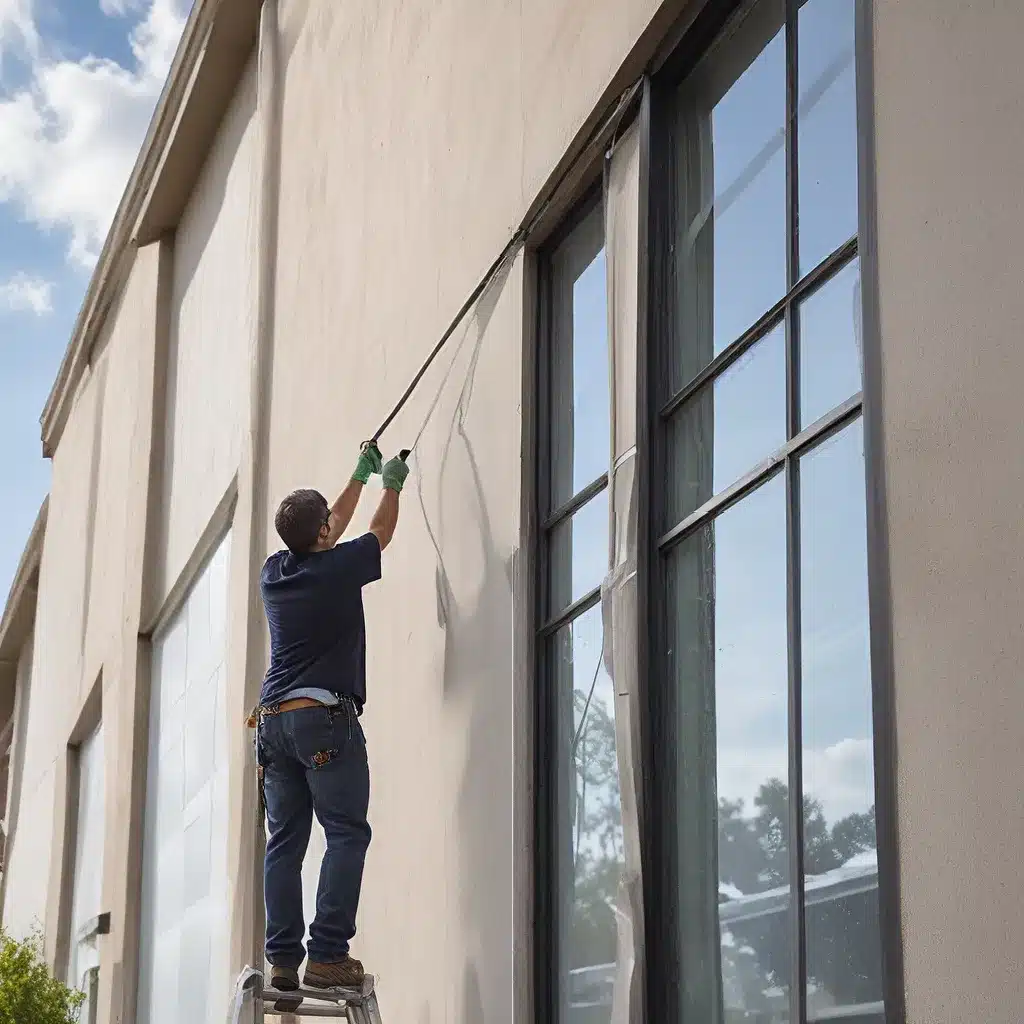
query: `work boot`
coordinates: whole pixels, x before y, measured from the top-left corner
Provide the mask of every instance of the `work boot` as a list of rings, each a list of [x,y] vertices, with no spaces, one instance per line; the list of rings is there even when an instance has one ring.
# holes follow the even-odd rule
[[[312,988],[347,988],[360,989],[366,976],[361,962],[347,955],[343,960],[332,963],[319,963],[312,961],[307,961],[304,977],[304,986]]]
[[[269,987],[281,991],[291,992],[299,988],[299,977],[298,970],[292,967],[272,966],[269,983]],[[302,997],[279,998],[274,1005],[275,1009],[283,1013],[293,1012],[301,1005]]]

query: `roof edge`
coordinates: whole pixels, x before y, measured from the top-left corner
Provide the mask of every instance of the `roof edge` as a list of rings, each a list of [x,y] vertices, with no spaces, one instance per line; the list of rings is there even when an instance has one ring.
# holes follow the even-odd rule
[[[224,0],[195,0],[146,135],[102,248],[56,377],[40,418],[43,453],[46,458],[52,457],[66,423],[77,384],[107,311],[121,289],[134,252],[134,233],[147,196],[156,182],[163,155],[172,138],[187,97],[194,70],[204,56],[210,25]]]
[[[40,508],[18,565],[0,622],[0,664],[7,662],[17,662],[21,647],[34,619],[35,606],[34,602],[37,591],[37,574],[40,567],[48,513],[49,495],[46,496]]]

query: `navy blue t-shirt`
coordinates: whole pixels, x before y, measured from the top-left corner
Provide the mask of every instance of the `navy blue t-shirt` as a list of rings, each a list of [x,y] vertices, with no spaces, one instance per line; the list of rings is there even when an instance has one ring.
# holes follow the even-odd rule
[[[376,535],[369,533],[325,551],[298,555],[286,550],[270,555],[261,572],[261,591],[269,626],[271,646],[270,664],[262,687],[261,704],[273,704],[298,687],[314,687],[353,697],[362,705],[365,701],[365,631],[361,587],[381,578],[381,550]]]

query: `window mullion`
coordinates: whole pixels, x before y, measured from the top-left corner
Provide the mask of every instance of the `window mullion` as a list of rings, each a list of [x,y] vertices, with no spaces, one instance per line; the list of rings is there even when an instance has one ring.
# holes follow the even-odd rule
[[[801,691],[799,473],[799,459],[791,451],[786,460],[786,537],[789,758],[788,770],[789,810],[790,927],[791,943],[790,1019],[793,1024],[804,1024],[807,1018],[806,995],[806,936],[804,924],[804,879]],[[786,0],[786,164],[787,290],[791,293],[799,279],[799,191],[798,168],[798,21],[800,0]],[[787,438],[796,438],[800,428],[798,315],[792,298],[785,310],[787,397]]]

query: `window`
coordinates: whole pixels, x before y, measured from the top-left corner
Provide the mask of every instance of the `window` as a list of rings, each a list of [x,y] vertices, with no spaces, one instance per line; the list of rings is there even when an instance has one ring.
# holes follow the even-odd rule
[[[68,985],[86,992],[87,1000],[80,1017],[83,1022],[94,1021],[96,1012],[95,991],[99,965],[98,936],[105,931],[109,921],[101,906],[104,851],[105,805],[104,736],[101,722],[72,753],[76,761],[77,791],[72,794],[76,809],[76,819],[70,915],[70,934],[67,977]]]
[[[227,858],[227,780],[225,684],[228,566],[231,537],[228,533],[202,571],[181,607],[152,640],[149,743],[140,932],[140,974],[137,1019],[140,1024],[170,1024],[177,1021],[220,1022],[226,1000],[228,901]]]
[[[616,903],[623,852],[613,693],[603,660],[601,586],[609,567],[609,506],[610,418],[607,290],[602,203],[589,203],[541,261],[542,323],[539,519],[541,523],[540,566],[538,767],[540,866],[547,901],[538,916],[542,930],[539,963],[542,1012],[547,1019],[578,1024],[609,1022],[617,951]]]
[[[876,850],[861,369],[853,0],[761,0],[743,5],[680,83],[660,89],[652,132],[652,388],[654,403],[651,512],[653,521],[651,718],[653,883],[661,899],[647,911],[663,941],[648,944],[660,998],[667,999],[667,1021],[771,1024],[839,1019],[864,1023],[884,1021]]]

